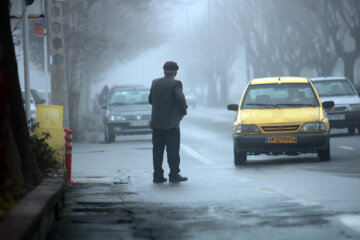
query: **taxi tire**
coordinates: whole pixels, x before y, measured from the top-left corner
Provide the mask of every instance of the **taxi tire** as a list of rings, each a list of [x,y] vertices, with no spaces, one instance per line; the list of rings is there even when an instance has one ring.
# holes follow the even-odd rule
[[[111,143],[115,141],[115,134],[113,132],[111,127],[109,127],[105,126],[104,134],[104,138],[106,143]]]
[[[320,160],[321,161],[330,161],[331,158],[330,153],[330,145],[328,145],[328,146],[325,150],[321,150],[317,152],[318,157]]]
[[[247,160],[247,156],[246,152],[236,152],[234,149],[234,162],[235,166],[243,165],[246,164]]]

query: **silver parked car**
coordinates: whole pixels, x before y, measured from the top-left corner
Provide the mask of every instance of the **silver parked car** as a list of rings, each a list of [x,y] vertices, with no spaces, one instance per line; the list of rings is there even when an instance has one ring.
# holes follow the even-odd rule
[[[106,98],[106,100],[102,107],[105,109],[105,113],[103,117],[105,142],[110,143],[115,141],[115,135],[149,134],[153,132],[150,127],[151,113],[151,106],[148,102],[148,98],[150,90],[144,87],[135,85],[128,85],[126,86],[116,86],[112,88]]]
[[[330,128],[347,128],[349,133],[354,135],[356,127],[360,135],[360,98],[354,86],[347,78],[343,77],[319,77],[311,79],[322,101],[334,101],[335,105],[334,107],[326,110],[328,118],[330,122]]]

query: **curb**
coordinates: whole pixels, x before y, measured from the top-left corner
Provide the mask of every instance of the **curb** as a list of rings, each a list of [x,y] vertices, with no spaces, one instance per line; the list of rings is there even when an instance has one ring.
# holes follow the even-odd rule
[[[65,179],[61,178],[46,178],[36,187],[25,196],[0,222],[0,235],[2,240],[41,239],[45,239],[48,232],[51,227],[54,220],[59,218],[60,211],[64,201],[65,183]]]

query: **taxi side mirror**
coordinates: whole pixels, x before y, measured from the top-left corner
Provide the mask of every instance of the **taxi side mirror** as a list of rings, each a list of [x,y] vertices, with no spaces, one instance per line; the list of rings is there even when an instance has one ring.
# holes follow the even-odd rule
[[[237,111],[239,107],[239,105],[237,104],[229,104],[227,107],[228,110],[233,111]]]
[[[324,106],[322,107],[326,109],[334,107],[334,102],[332,101],[326,101],[321,104]]]

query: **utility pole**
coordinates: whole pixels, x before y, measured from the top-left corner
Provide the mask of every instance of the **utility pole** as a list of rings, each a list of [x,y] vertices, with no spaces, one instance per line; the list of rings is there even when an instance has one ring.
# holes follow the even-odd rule
[[[48,27],[46,22],[47,16],[44,19],[44,23],[43,21],[44,27],[43,43],[44,45],[44,70],[45,86],[46,102],[46,104],[51,104],[51,99],[49,99],[50,88],[50,84],[48,64],[48,36],[47,38],[48,32]]]
[[[29,58],[28,54],[29,50],[29,45],[28,26],[27,5],[25,1],[26,0],[22,0],[22,10],[23,14],[22,19],[22,25],[23,45],[24,65],[24,79],[25,99],[25,108],[27,121],[29,129],[31,129],[31,118],[30,97],[30,85],[29,64]]]
[[[47,0],[48,28],[47,34],[48,32],[49,49],[50,61],[51,83],[51,104],[64,106],[63,119],[63,125],[65,128],[69,128],[69,111],[68,104],[66,64],[65,47],[64,35],[63,22],[63,4],[64,0]]]

